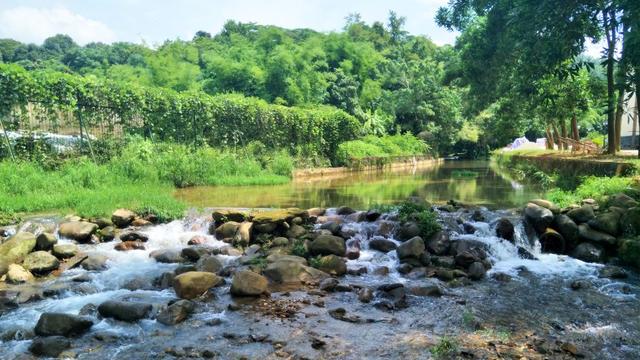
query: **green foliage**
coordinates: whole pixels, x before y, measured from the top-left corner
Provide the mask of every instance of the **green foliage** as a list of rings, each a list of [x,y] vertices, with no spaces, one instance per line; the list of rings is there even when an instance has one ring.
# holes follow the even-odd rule
[[[477,178],[479,175],[479,173],[475,171],[465,170],[453,170],[452,173],[452,177],[455,178]]]
[[[338,164],[350,166],[359,160],[370,158],[386,158],[403,156],[424,155],[429,151],[429,146],[422,141],[409,133],[404,134],[390,135],[381,137],[371,136],[367,136],[358,140],[355,140],[342,143],[338,146],[337,157]]]
[[[430,349],[431,354],[437,359],[448,359],[453,358],[458,351],[459,347],[458,341],[454,338],[447,336],[442,336],[436,345]]]
[[[315,257],[309,257],[308,260],[310,266],[314,268],[320,268],[322,265],[322,260],[321,262],[322,257],[323,256],[319,255]]]
[[[306,257],[308,256],[308,252],[305,245],[303,240],[297,238],[294,242],[290,252],[291,254],[292,255],[302,257]]]
[[[570,191],[558,189],[553,189],[547,193],[547,198],[560,206],[566,206],[579,203],[584,199],[591,198],[601,202],[605,200],[607,196],[619,193],[623,193],[632,183],[632,179],[625,177],[599,177],[591,176],[583,179],[581,184],[575,190]]]
[[[438,223],[436,213],[429,207],[423,204],[419,204],[415,202],[408,201],[399,205],[398,210],[398,217],[401,222],[414,221],[417,223],[420,229],[420,235],[423,239],[427,239],[437,232],[441,230],[441,226]]]

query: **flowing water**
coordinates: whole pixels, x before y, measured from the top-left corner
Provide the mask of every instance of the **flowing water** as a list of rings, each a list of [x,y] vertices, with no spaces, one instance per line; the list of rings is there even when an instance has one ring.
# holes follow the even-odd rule
[[[395,203],[403,201],[410,196],[417,196],[432,202],[445,202],[451,199],[486,206],[492,209],[518,207],[530,199],[540,197],[544,191],[533,185],[524,185],[510,179],[507,174],[494,167],[487,161],[447,161],[441,164],[425,168],[387,171],[360,172],[325,178],[295,180],[289,184],[270,186],[227,186],[211,187],[207,186],[187,188],[177,191],[176,197],[194,206],[203,207],[216,206],[220,207],[273,208],[294,207],[304,208],[321,207],[350,206],[357,209],[368,209],[372,204]]]
[[[165,326],[151,319],[130,323],[100,318],[87,306],[113,299],[152,303],[156,312],[176,297],[173,289],[160,289],[154,281],[165,272],[174,270],[178,265],[158,263],[148,256],[152,250],[183,248],[194,235],[204,235],[208,246],[221,247],[228,245],[207,234],[210,216],[193,213],[182,220],[142,229],[149,238],[145,250],[122,252],[113,250],[114,243],[81,246],[83,253],[107,255],[109,268],[102,272],[71,269],[58,277],[41,280],[39,284],[0,288],[0,293],[19,293],[26,302],[0,313],[0,359],[30,358],[28,350],[39,315],[44,312],[86,313],[96,322],[90,332],[72,341],[71,355],[83,359],[171,359],[175,358],[266,359],[291,358],[367,359],[431,358],[430,350],[444,339],[454,339],[460,358],[573,358],[573,345],[581,357],[592,359],[640,359],[640,314],[638,278],[634,273],[624,280],[611,280],[597,276],[603,265],[587,263],[565,256],[540,253],[539,244],[526,236],[520,215],[513,211],[496,209],[502,206],[516,206],[540,193],[507,181],[482,163],[449,163],[441,167],[414,174],[376,174],[369,189],[365,179],[320,185],[293,185],[270,200],[259,194],[246,203],[240,203],[244,193],[225,199],[243,207],[264,206],[263,201],[279,201],[279,205],[312,205],[312,193],[323,204],[357,204],[391,202],[412,195],[425,196],[433,200],[460,199],[469,203],[476,199],[493,208],[481,207],[484,222],[473,222],[472,212],[464,209],[440,214],[440,220],[453,241],[472,241],[484,244],[493,266],[483,281],[446,284],[417,271],[402,275],[397,270],[399,263],[394,251],[384,253],[368,248],[372,237],[382,235],[399,244],[388,231],[394,215],[386,215],[374,222],[356,222],[352,217],[339,217],[330,209],[328,216],[343,222],[343,232],[351,234],[348,243],[359,242],[361,250],[359,259],[348,261],[349,275],[340,278],[340,283],[357,288],[402,283],[408,289],[436,287],[442,289],[443,296],[407,296],[408,308],[387,310],[359,301],[355,291],[327,293],[304,289],[271,293],[270,306],[290,309],[290,316],[280,317],[266,310],[262,300],[246,303],[229,296],[229,284],[216,288],[208,301],[199,301],[195,313],[186,321],[175,326]],[[516,238],[513,244],[495,236],[495,220],[507,216],[516,226]],[[471,179],[454,179],[451,173],[462,165],[483,175]],[[330,316],[329,309],[344,308],[353,321],[342,321]],[[519,256],[517,246],[527,249],[537,259],[524,259]],[[571,290],[571,284],[578,279],[589,285],[579,290]],[[224,262],[230,266],[236,265],[238,257],[224,256]],[[459,225],[461,218],[475,230],[470,234]],[[202,200],[205,205],[229,205],[212,203],[209,198]],[[403,181],[408,183],[405,190],[400,189]],[[375,195],[375,189],[382,189],[383,194]]]

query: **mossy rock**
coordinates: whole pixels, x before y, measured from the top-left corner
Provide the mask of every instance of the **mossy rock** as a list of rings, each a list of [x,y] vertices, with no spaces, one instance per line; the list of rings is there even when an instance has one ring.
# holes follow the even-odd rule
[[[620,224],[622,228],[622,233],[627,236],[636,236],[640,235],[640,207],[633,207],[623,214],[620,220]]]
[[[8,213],[0,212],[0,226],[3,226],[16,224],[21,220],[17,215]]]
[[[618,249],[618,257],[624,264],[635,267],[636,269],[640,269],[640,238],[634,238],[632,239],[623,239],[620,241],[620,245]]]
[[[0,258],[4,259],[4,262],[9,263],[19,263],[35,248],[36,242],[36,237],[34,234],[26,232],[19,232],[0,245]]]
[[[217,210],[213,211],[212,215],[212,219],[217,223],[221,223],[225,222],[230,221],[241,223],[249,218],[249,214],[245,211],[230,209],[225,209],[221,210]]]
[[[283,209],[263,211],[259,212],[253,214],[252,218],[254,223],[258,224],[262,224],[273,223],[278,224],[286,222],[291,222],[295,217],[299,217],[303,219],[308,218],[308,211],[296,208],[289,208],[287,209]]]

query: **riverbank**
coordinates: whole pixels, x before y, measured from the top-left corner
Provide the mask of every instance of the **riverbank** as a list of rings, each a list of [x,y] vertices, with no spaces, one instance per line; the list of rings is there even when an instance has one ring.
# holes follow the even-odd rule
[[[568,256],[542,253],[524,231],[526,220],[516,212],[490,210],[458,203],[434,207],[416,198],[398,207],[358,211],[347,207],[259,211],[225,210],[204,214],[194,213],[181,220],[165,224],[151,224],[141,215],[119,209],[110,219],[34,219],[19,229],[8,230],[11,237],[2,249],[19,238],[37,248],[20,247],[25,259],[14,266],[0,287],[0,358],[19,358],[30,354],[86,359],[155,357],[168,359],[185,357],[256,358],[288,357],[301,358],[355,359],[492,357],[543,358],[552,354],[558,357],[632,358],[639,355],[637,312],[638,279],[634,273],[617,268],[578,261]]]
[[[375,161],[360,166],[348,167],[332,167],[301,169],[297,169],[293,171],[293,181],[304,181],[321,179],[338,178],[350,175],[354,173],[360,173],[386,171],[403,170],[415,170],[427,168],[443,163],[445,159],[439,158],[434,158],[430,156],[399,156],[401,157],[388,158],[383,161]]]

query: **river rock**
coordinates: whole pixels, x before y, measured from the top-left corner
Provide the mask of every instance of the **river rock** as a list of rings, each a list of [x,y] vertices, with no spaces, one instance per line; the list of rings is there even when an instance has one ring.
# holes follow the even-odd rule
[[[332,254],[340,256],[345,256],[346,252],[346,244],[343,238],[331,235],[319,235],[309,246],[309,250],[312,255],[328,255]]]
[[[423,240],[420,236],[416,236],[411,239],[399,245],[396,251],[399,259],[403,260],[411,258],[416,259],[420,259],[424,253],[426,248]]]
[[[244,247],[248,246],[253,240],[253,222],[243,222],[239,224],[237,232],[236,241],[237,245]]]
[[[323,230],[328,230],[333,235],[338,236],[341,232],[341,224],[337,222],[331,221],[321,224],[320,229]]]
[[[418,224],[410,221],[411,222],[406,222],[400,225],[397,230],[397,239],[401,241],[405,241],[413,238],[421,234],[421,230]]]
[[[378,287],[378,292],[381,297],[385,300],[389,301],[388,303],[384,301],[376,304],[375,303],[376,307],[386,310],[406,308],[408,305],[406,299],[406,289],[403,284],[397,283],[391,284],[384,284]]]
[[[541,252],[545,253],[564,254],[566,249],[565,239],[563,237],[560,233],[551,228],[547,228],[547,230],[542,234],[541,234],[539,239],[541,246]]]
[[[122,242],[131,241],[146,242],[150,239],[149,238],[148,236],[140,232],[136,231],[130,231],[120,235],[120,239]]]
[[[68,337],[80,335],[88,331],[93,326],[93,322],[91,320],[84,317],[63,313],[48,313],[46,312],[41,314],[39,319],[34,329],[36,335],[43,336],[63,336]]]
[[[174,289],[178,297],[185,299],[193,299],[203,294],[212,288],[220,284],[224,281],[221,277],[209,272],[191,271],[193,272],[188,272],[178,275],[174,278]]]
[[[570,249],[574,247],[578,239],[578,227],[576,223],[568,216],[564,214],[559,214],[554,217],[554,221],[552,227],[561,234],[565,241],[566,247]]]
[[[282,259],[267,265],[263,272],[265,276],[273,282],[283,284],[294,284],[314,282],[318,282],[329,277],[329,275],[320,270],[307,266],[299,261],[295,261]]]
[[[186,243],[189,245],[201,245],[206,243],[207,242],[207,238],[203,235],[195,235]]]
[[[369,241],[369,248],[375,250],[380,251],[384,253],[387,253],[396,249],[397,247],[396,243],[390,240],[386,239],[382,237],[376,236]]]
[[[640,207],[634,207],[626,211],[622,217],[620,222],[621,228],[622,233],[627,236],[636,236],[640,235]]]
[[[67,338],[60,336],[51,336],[47,337],[38,337],[34,339],[29,347],[29,351],[33,354],[37,356],[52,358],[56,358],[65,350],[71,347],[71,342]]]
[[[59,260],[54,256],[44,251],[36,251],[26,256],[23,262],[23,267],[27,270],[36,275],[44,275],[58,268],[60,264]]]
[[[98,230],[96,234],[97,234],[101,242],[109,242],[114,240],[118,234],[118,230],[116,230],[116,228],[112,226],[107,226],[103,228]]]
[[[580,207],[569,211],[567,214],[572,220],[579,224],[581,223],[585,223],[594,218],[595,214],[592,206],[588,205],[584,205]]]
[[[426,247],[429,252],[436,255],[444,255],[448,253],[451,245],[451,242],[449,236],[446,232],[442,231],[438,231],[430,237],[426,243]]]
[[[496,224],[495,230],[497,236],[513,243],[514,242],[515,230],[514,226],[509,219],[505,218],[500,218]]]
[[[473,262],[469,267],[467,271],[468,276],[473,280],[480,280],[485,276],[486,272],[486,270],[484,266],[481,262]]]
[[[248,214],[244,211],[233,209],[225,209],[221,210],[215,210],[212,214],[212,218],[215,223],[220,224],[226,222],[231,221],[239,223],[243,222],[249,218]]]
[[[10,284],[19,284],[31,281],[34,278],[32,274],[21,266],[17,264],[9,264],[7,273],[5,281]]]
[[[223,240],[227,242],[233,242],[237,235],[238,235],[238,231],[240,227],[240,223],[232,221],[224,223],[216,228],[214,232],[215,237],[219,240]]]
[[[218,273],[222,270],[224,266],[222,261],[216,256],[209,255],[205,255],[198,260],[196,264],[196,270],[203,272]]]
[[[177,300],[171,304],[165,309],[161,311],[158,315],[156,319],[159,323],[170,326],[175,325],[182,322],[188,318],[191,313],[195,310],[195,305],[192,301],[186,300]]]
[[[572,254],[573,257],[586,262],[601,262],[604,258],[604,253],[601,247],[586,242],[578,245],[574,250]]]
[[[616,238],[608,234],[594,230],[587,224],[580,224],[578,227],[579,237],[584,240],[605,245],[616,245]]]
[[[379,219],[381,216],[382,215],[380,211],[373,209],[369,210],[365,213],[365,219],[369,222],[373,222]]]
[[[57,244],[53,246],[52,254],[56,257],[60,259],[65,259],[70,258],[74,256],[78,253],[78,247],[74,244]]]
[[[613,236],[618,236],[620,233],[620,222],[621,214],[617,212],[613,211],[599,214],[594,218],[589,221],[588,224],[592,229],[606,233]]]
[[[560,212],[560,208],[552,202],[544,199],[534,199],[529,202],[545,208],[553,212],[554,214]]]
[[[638,202],[634,199],[627,195],[622,193],[617,194],[612,196],[608,199],[607,205],[611,207],[617,207],[627,209],[638,206]]]
[[[622,268],[617,266],[606,265],[608,266],[605,266],[599,270],[599,277],[603,278],[618,279],[624,279],[628,277],[628,276],[627,272]]]
[[[190,261],[194,262],[198,261],[202,257],[214,253],[215,249],[211,247],[207,246],[195,245],[197,246],[192,246],[186,247],[181,250],[181,256]]]
[[[336,276],[341,276],[347,273],[347,267],[345,259],[341,257],[332,254],[332,255],[323,256],[318,260],[318,264],[317,268],[322,271],[328,274]]]
[[[336,214],[339,215],[349,215],[355,213],[355,210],[347,206],[341,206],[336,209]]]
[[[120,228],[125,228],[129,226],[133,221],[137,215],[135,213],[129,210],[125,209],[117,209],[112,215],[111,220],[114,225]]]
[[[175,249],[166,249],[164,250],[158,250],[152,251],[149,255],[149,257],[160,263],[181,263],[186,260],[182,257],[182,251]]]
[[[288,238],[292,238],[296,239],[301,237],[307,233],[307,230],[303,227],[299,225],[293,224],[289,229],[286,234]]]
[[[276,237],[272,240],[271,245],[272,248],[277,247],[284,247],[289,246],[289,239],[288,239],[284,237]]]
[[[422,297],[439,297],[444,295],[444,291],[441,286],[434,284],[433,285],[415,286],[410,288],[409,290],[412,295]]]
[[[0,245],[0,262],[3,262],[7,264],[20,262],[36,247],[36,237],[34,234],[27,232],[18,232]]]
[[[532,254],[529,250],[521,246],[517,246],[517,253],[520,258],[528,260],[538,260],[536,256]]]
[[[252,271],[247,270],[243,270],[235,273],[233,277],[230,291],[233,296],[259,296],[262,294],[267,292],[268,280],[263,276]]]
[[[128,322],[134,322],[142,319],[147,318],[152,309],[152,305],[151,304],[135,302],[117,301],[110,300],[99,305],[97,309],[100,315],[104,317],[117,319],[118,320]]]
[[[141,250],[145,250],[146,248],[144,244],[144,243],[136,241],[127,241],[116,244],[114,247],[115,250],[120,251]]]
[[[524,210],[525,219],[533,226],[537,233],[542,233],[550,226],[553,221],[554,217],[552,212],[548,209],[533,203],[528,203]]]
[[[86,242],[91,239],[91,235],[95,233],[98,229],[98,225],[89,222],[83,221],[70,221],[70,222],[61,223],[58,231],[60,236],[80,242]]]
[[[57,239],[54,234],[43,232],[38,235],[36,239],[36,244],[35,248],[36,250],[47,251],[51,250],[56,243],[57,243]]]
[[[81,262],[81,267],[88,271],[99,271],[107,269],[107,264],[108,258],[103,255],[91,255]]]

